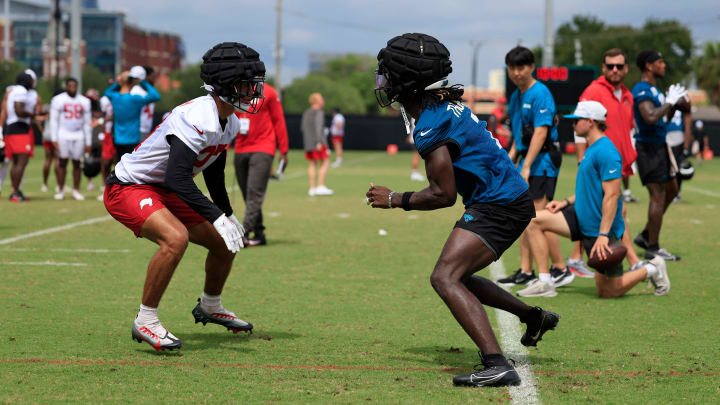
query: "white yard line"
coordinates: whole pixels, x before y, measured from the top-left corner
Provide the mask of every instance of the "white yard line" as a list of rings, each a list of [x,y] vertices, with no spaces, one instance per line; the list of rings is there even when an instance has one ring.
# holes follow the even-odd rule
[[[63,262],[45,261],[40,262],[0,262],[0,265],[8,265],[31,266],[62,266],[81,267],[85,267],[89,265],[86,263],[73,263]]]
[[[537,390],[535,379],[531,371],[531,365],[528,356],[527,350],[520,342],[522,332],[518,318],[507,312],[496,309],[497,318],[500,331],[500,336],[504,353],[507,358],[511,358],[516,361],[515,367],[522,381],[520,386],[514,387],[509,387],[509,392],[512,398],[513,404],[541,404]],[[506,276],[506,271],[501,259],[490,265],[491,278],[496,280]],[[501,287],[507,290],[503,285]]]
[[[74,228],[80,226],[94,224],[110,220],[113,218],[108,215],[107,216],[99,217],[55,227],[37,231],[26,234],[4,239],[0,240],[0,245],[6,245],[17,241],[31,238],[35,237],[63,231]]]
[[[716,198],[720,198],[720,193],[700,188],[689,185],[687,183],[683,184],[682,189],[684,191],[686,190],[705,195],[707,196],[711,196]]]
[[[128,249],[80,249],[58,248],[49,249],[43,248],[0,248],[0,251],[22,252],[37,251],[65,252],[78,253],[128,253],[131,251]]]

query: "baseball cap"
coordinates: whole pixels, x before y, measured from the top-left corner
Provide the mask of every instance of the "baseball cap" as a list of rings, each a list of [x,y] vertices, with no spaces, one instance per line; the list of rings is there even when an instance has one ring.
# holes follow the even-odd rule
[[[647,63],[652,63],[658,60],[663,58],[659,52],[655,50],[646,50],[639,53],[636,59],[636,64],[642,71]]]
[[[143,80],[145,80],[146,76],[146,72],[144,68],[141,66],[133,66],[130,70],[129,77],[138,79]]]
[[[607,111],[605,107],[600,103],[596,101],[587,100],[585,101],[580,101],[577,106],[573,114],[565,115],[564,114],[564,118],[576,119],[580,118],[589,119],[596,121],[606,122],[606,117]]]

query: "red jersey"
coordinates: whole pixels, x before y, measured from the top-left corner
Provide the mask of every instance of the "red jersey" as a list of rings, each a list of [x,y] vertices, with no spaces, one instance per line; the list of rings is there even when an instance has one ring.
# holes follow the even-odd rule
[[[263,152],[274,156],[277,146],[283,154],[288,153],[288,138],[284,114],[279,98],[275,89],[266,83],[264,89],[265,98],[263,106],[257,114],[252,114],[235,112],[240,121],[240,130],[237,134],[235,145],[235,153],[242,153]]]
[[[605,133],[611,140],[621,155],[623,167],[622,171],[623,177],[631,175],[633,172],[631,166],[637,157],[637,153],[631,143],[630,133],[634,125],[633,116],[633,98],[631,92],[622,83],[620,87],[621,95],[619,100],[614,93],[615,89],[607,80],[604,76],[601,76],[589,85],[580,96],[580,100],[591,100],[599,102],[607,109],[607,116],[606,120],[607,128]]]

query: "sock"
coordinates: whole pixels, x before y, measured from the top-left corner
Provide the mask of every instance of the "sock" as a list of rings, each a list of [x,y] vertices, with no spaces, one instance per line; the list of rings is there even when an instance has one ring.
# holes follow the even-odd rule
[[[139,325],[152,323],[159,322],[158,315],[157,317],[158,312],[157,308],[148,307],[141,304],[140,309],[136,318],[135,322]]]
[[[537,307],[531,307],[526,313],[519,317],[520,322],[523,323],[527,324],[531,321],[533,321],[540,315],[542,311],[541,308]]]
[[[222,308],[221,301],[221,295],[210,295],[203,292],[201,298],[200,305],[203,310],[208,313],[218,312],[218,310]]]
[[[653,244],[648,244],[648,248],[647,250],[653,251],[657,251],[659,248],[659,244],[657,243]]]
[[[503,354],[481,354],[482,357],[488,365],[492,366],[505,365],[507,364],[507,360]]]
[[[658,269],[657,268],[654,264],[650,263],[648,263],[644,265],[644,266],[647,272],[647,278],[650,278],[654,276],[658,273]]]
[[[341,157],[337,157],[335,162],[338,163],[342,163],[343,159]]]
[[[553,284],[552,283],[551,275],[548,273],[540,273],[539,276],[540,281],[541,281],[549,285]]]
[[[535,273],[534,272],[532,269],[528,270],[527,270],[520,268],[521,272],[525,274],[529,274],[528,275]]]
[[[647,240],[649,237],[649,233],[646,227],[641,233],[643,237]]]

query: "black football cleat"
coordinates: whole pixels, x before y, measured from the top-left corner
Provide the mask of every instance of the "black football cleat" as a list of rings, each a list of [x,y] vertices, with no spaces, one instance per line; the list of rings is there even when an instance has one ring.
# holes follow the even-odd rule
[[[483,369],[477,370],[473,373],[455,376],[453,379],[453,386],[465,386],[480,387],[487,386],[491,387],[508,386],[518,386],[522,382],[519,376],[512,365],[511,365],[503,358],[500,360],[490,361],[481,355],[481,364],[477,365],[476,368],[482,365]]]
[[[523,321],[527,326],[526,332],[524,334],[521,339],[521,343],[525,346],[537,346],[537,343],[541,340],[544,333],[550,330],[554,330],[558,323],[561,316],[553,312],[544,310],[539,307],[532,308],[533,313],[524,320]]]
[[[235,314],[226,310],[209,314],[203,310],[200,304],[200,298],[198,298],[198,303],[192,311],[196,323],[202,322],[203,326],[208,323],[214,323],[225,327],[229,330],[236,334],[239,332],[248,332],[252,333],[253,326],[251,323],[243,321],[242,319],[236,317]]]

